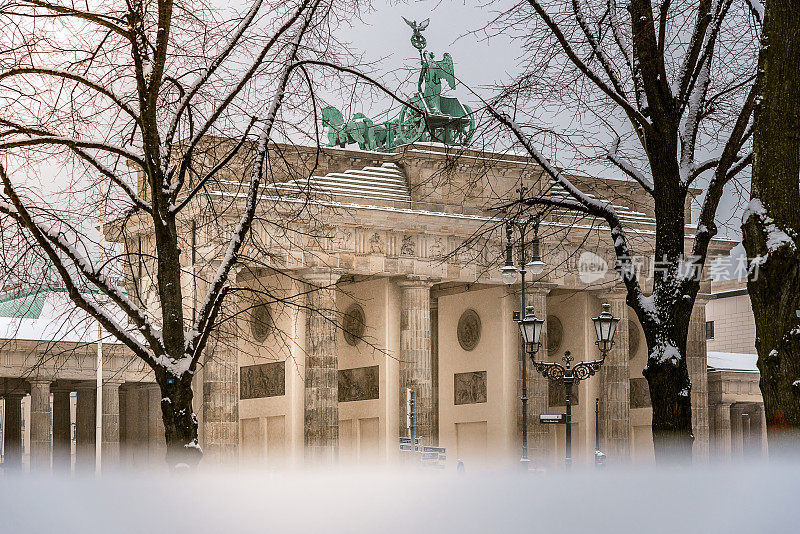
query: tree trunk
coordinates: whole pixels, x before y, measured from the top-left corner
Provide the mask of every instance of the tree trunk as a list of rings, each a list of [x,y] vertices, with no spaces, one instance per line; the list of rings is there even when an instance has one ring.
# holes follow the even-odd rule
[[[693,441],[691,407],[691,383],[688,371],[686,350],[689,321],[699,285],[696,281],[688,283],[677,270],[684,259],[685,217],[684,205],[686,190],[680,183],[680,173],[676,159],[678,134],[677,129],[678,121],[672,117],[663,121],[668,127],[666,132],[652,139],[653,145],[648,151],[655,182],[654,192],[656,224],[656,237],[654,255],[653,301],[655,309],[655,317],[648,317],[645,312],[639,316],[648,344],[648,362],[643,373],[648,382],[652,408],[652,430],[655,458],[658,463],[691,462]]]
[[[166,461],[171,470],[179,470],[184,469],[195,470],[203,455],[198,443],[198,423],[192,407],[193,392],[190,379],[188,382],[175,379],[174,383],[168,384],[159,380],[162,395],[161,406],[165,432],[167,452]]]
[[[656,326],[645,327],[649,358],[643,373],[648,382],[652,408],[652,431],[656,461],[660,464],[691,461],[693,441],[691,407],[691,384],[689,376],[686,355],[686,335],[676,337],[673,324],[668,327]]]
[[[785,445],[796,447],[800,439],[800,321],[795,313],[800,307],[800,256],[797,251],[800,232],[800,187],[797,182],[800,171],[800,0],[770,0],[766,2],[761,51],[759,58],[758,103],[755,112],[753,171],[751,189],[751,203],[743,222],[744,246],[752,265],[748,286],[756,327],[756,344],[761,390],[764,401],[770,451],[772,456],[790,451]]]

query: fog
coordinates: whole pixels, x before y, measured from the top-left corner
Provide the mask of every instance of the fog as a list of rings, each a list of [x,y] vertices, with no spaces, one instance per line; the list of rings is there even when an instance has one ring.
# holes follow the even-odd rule
[[[479,474],[471,472],[457,473],[454,465],[443,471],[341,470],[317,473],[273,473],[246,468],[239,471],[161,476],[149,474],[105,475],[101,478],[41,476],[30,474],[0,476],[1,532],[155,533],[160,532],[228,533],[256,532],[361,533],[441,532],[446,533],[585,532],[712,533],[797,532],[798,518],[795,508],[800,500],[800,464],[755,463],[708,467],[597,471],[587,467],[572,472]]]

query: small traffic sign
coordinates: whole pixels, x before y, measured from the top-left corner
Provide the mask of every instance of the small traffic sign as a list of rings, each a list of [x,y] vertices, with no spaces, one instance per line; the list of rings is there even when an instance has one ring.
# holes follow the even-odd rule
[[[566,414],[543,414],[539,416],[540,423],[545,424],[560,424],[566,422]]]

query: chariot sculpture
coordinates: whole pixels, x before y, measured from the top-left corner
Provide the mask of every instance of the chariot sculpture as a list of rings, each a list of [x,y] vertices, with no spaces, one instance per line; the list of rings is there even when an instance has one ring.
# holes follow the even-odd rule
[[[395,117],[385,122],[376,123],[362,113],[355,113],[347,122],[339,110],[331,105],[321,110],[323,126],[328,128],[328,146],[345,147],[356,142],[361,150],[387,152],[402,144],[430,141],[451,145],[467,146],[475,132],[475,118],[471,108],[454,97],[442,96],[442,81],[446,82],[450,89],[455,89],[456,83],[452,58],[449,53],[444,53],[442,59],[436,61],[434,53],[426,51],[426,40],[422,33],[430,23],[428,19],[420,23],[402,18],[414,30],[410,42],[420,53],[421,68],[416,90],[400,108]]]

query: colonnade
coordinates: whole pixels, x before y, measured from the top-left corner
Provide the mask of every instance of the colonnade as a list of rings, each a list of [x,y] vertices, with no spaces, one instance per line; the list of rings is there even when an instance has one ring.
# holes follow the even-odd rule
[[[712,429],[715,457],[718,461],[727,462],[756,458],[766,455],[766,421],[763,403],[741,402],[721,402],[711,406],[712,420]]]
[[[3,458],[4,469],[14,470],[23,468],[23,457],[28,456],[31,472],[44,472],[69,473],[74,468],[78,471],[90,472],[96,468],[96,383],[88,381],[65,381],[37,378],[25,382],[15,381],[15,388],[0,393],[4,405],[2,430]],[[125,465],[143,465],[163,456],[163,425],[160,421],[160,393],[156,384],[136,383],[125,384],[117,381],[106,381],[102,387],[102,412],[101,421],[102,435],[101,460],[103,469],[114,469]],[[23,430],[23,401],[29,396],[30,412]],[[29,442],[23,451],[23,437],[29,434]]]

